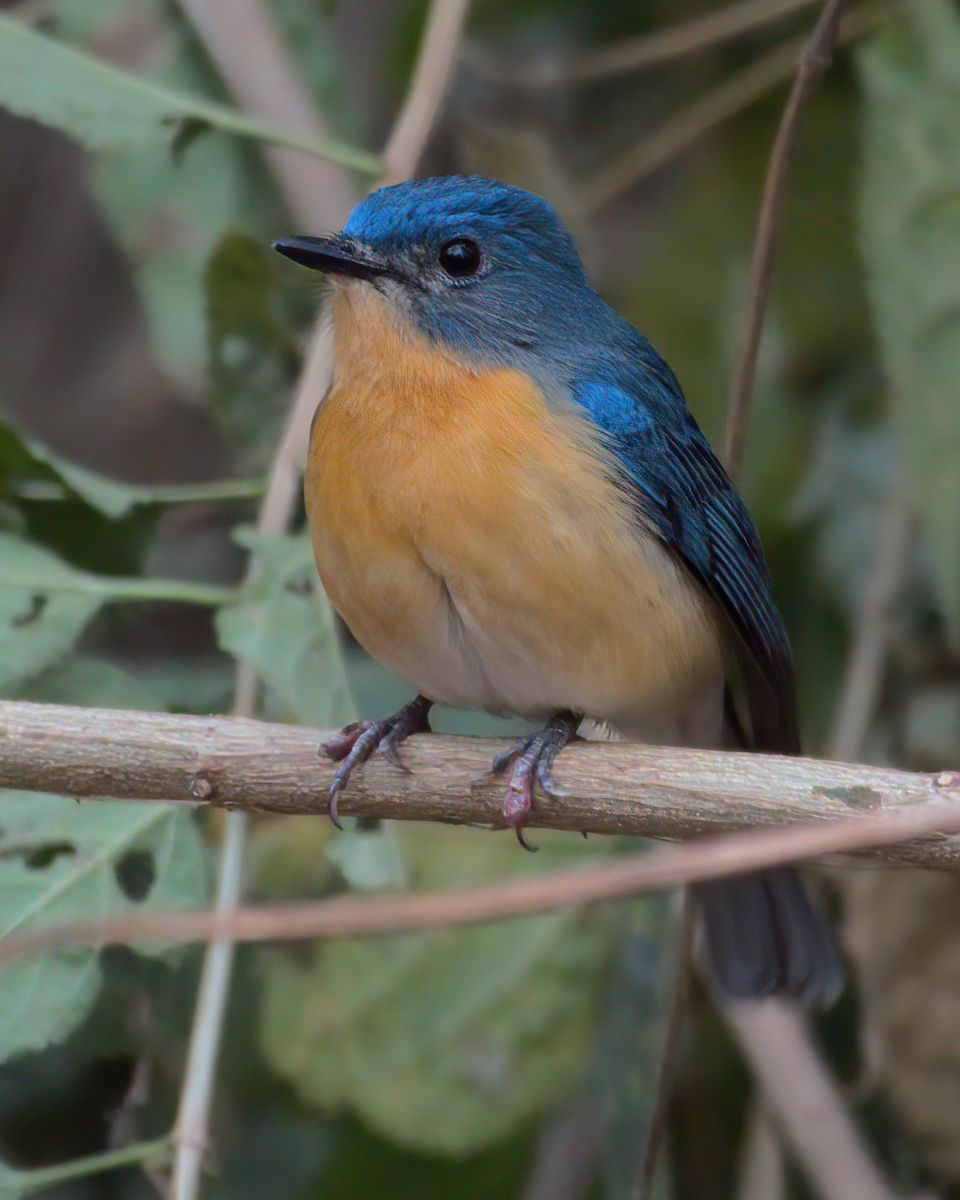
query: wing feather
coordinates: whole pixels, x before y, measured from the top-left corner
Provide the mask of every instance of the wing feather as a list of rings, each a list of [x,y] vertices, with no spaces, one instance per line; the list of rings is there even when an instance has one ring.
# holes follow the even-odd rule
[[[598,383],[574,389],[575,398],[589,410],[617,464],[617,483],[626,491],[641,520],[682,560],[695,578],[719,604],[737,635],[739,664],[746,688],[753,744],[756,749],[799,754],[792,659],[782,620],[772,598],[770,580],[758,533],[739,494],[688,410],[669,368],[640,374],[642,385],[635,396],[614,385]]]

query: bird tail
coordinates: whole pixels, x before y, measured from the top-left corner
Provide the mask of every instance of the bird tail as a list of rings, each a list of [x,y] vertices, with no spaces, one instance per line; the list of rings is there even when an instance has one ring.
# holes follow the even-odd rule
[[[712,981],[725,995],[740,999],[779,995],[827,1008],[843,988],[844,976],[824,916],[807,893],[795,869],[783,866],[758,873],[694,884],[690,893],[701,914],[703,962]]]

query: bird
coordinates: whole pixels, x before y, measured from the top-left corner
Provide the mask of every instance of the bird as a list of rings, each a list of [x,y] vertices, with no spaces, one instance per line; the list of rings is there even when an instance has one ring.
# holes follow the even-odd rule
[[[433,704],[536,719],[543,728],[494,760],[492,770],[508,775],[503,816],[521,841],[538,786],[548,798],[559,795],[550,768],[587,718],[630,740],[662,745],[800,754],[792,659],[757,532],[738,492],[691,414],[675,374],[647,340],[591,287],[574,239],[550,203],[534,193],[476,175],[410,180],[374,191],[355,207],[339,233],[280,238],[273,249],[332,281],[333,368],[330,385],[313,418],[304,482],[306,511],[319,579],[352,634],[374,658],[407,680],[417,698],[383,721],[354,723],[322,749],[340,763],[330,790],[330,816],[351,773],[378,748],[399,766],[398,745],[412,733],[427,732]],[[844,979],[826,920],[791,866],[692,886],[706,974],[721,994],[736,999],[780,995],[823,1006],[833,1001]]]

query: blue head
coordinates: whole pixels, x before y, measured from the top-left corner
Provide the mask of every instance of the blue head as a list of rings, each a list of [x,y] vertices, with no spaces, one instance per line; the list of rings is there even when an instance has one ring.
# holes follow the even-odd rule
[[[413,181],[381,189],[356,206],[340,234],[317,238],[289,238],[275,244],[279,251],[305,265],[335,275],[358,277],[379,290],[424,337],[475,364],[520,367],[544,385],[565,388],[586,373],[609,379],[625,370],[635,376],[638,355],[650,348],[589,286],[575,243],[550,204],[532,193],[479,177],[453,176]]]

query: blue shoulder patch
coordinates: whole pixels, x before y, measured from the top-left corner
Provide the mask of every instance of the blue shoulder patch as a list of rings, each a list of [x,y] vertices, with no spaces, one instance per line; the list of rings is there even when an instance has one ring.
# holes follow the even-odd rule
[[[653,422],[653,416],[639,398],[612,384],[588,381],[574,385],[572,391],[575,401],[586,409],[596,424],[610,433],[637,432],[651,428]]]

